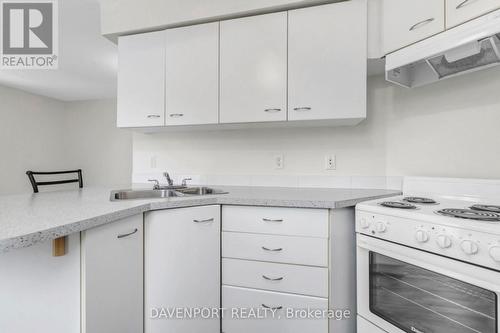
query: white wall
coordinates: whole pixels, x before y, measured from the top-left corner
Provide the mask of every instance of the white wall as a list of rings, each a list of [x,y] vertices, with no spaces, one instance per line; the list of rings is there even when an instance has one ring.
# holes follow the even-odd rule
[[[331,128],[289,128],[233,130],[229,131],[168,132],[153,134],[134,133],[134,146],[133,169],[135,174],[150,173],[168,170],[175,174],[194,175],[240,175],[275,175],[268,180],[279,179],[275,176],[319,175],[324,176],[396,176],[411,175],[486,178],[500,178],[500,133],[498,127],[500,123],[500,67],[456,78],[418,89],[408,90],[387,84],[382,77],[370,78],[368,93],[368,119],[357,127]],[[324,157],[326,153],[335,153],[337,157],[337,171],[324,171]],[[277,153],[285,153],[285,168],[277,171],[273,166],[273,156]],[[151,157],[156,158],[156,168],[151,168]],[[261,177],[259,183],[265,183],[265,178]]]
[[[46,170],[63,169],[67,166],[64,154],[64,144],[63,135],[65,120],[64,105],[59,101],[31,94],[15,89],[0,86],[0,194],[28,192],[32,190],[25,172],[29,170]]]
[[[64,138],[66,142],[65,151],[70,168],[81,168],[84,172],[84,186],[126,186],[130,184],[132,168],[132,133],[128,130],[116,128],[116,100],[95,100],[88,101],[65,103],[65,110]]]

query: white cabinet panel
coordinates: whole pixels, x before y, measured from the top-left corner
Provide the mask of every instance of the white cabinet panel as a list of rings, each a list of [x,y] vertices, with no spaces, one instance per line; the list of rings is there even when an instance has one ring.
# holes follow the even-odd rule
[[[268,311],[269,316],[265,319],[239,319],[226,316],[222,322],[222,329],[224,333],[306,333],[328,333],[328,319],[287,319],[287,309],[297,310],[306,309],[328,310],[328,300],[324,298],[320,298],[287,294],[242,288],[226,286],[222,287],[222,301],[225,308],[232,309],[247,309],[264,310],[264,307],[269,307],[276,308],[276,318],[272,318],[271,311]],[[277,316],[281,316],[280,320]]]
[[[161,126],[165,124],[164,86],[165,70],[165,44],[164,31],[120,37],[118,47],[119,67],[118,71],[117,122],[117,127],[138,127]]]
[[[277,207],[263,207],[241,206],[223,206],[222,212],[223,230],[228,231],[253,233],[274,234],[281,235],[304,236],[328,238],[328,209],[322,209],[285,208]]]
[[[261,262],[255,261],[232,259],[223,259],[223,264],[222,268],[223,276],[222,284],[227,285],[267,290],[322,297],[328,298],[328,268],[304,266],[293,265]]]
[[[162,333],[166,332],[187,333],[197,332],[218,333],[220,329],[220,321],[216,319],[155,319],[151,318],[152,309],[199,308],[220,308],[220,206],[205,206],[199,207],[154,211],[146,214],[145,223],[145,314],[146,318],[145,329],[146,333]]]
[[[339,119],[360,118],[360,120],[366,117],[366,77],[367,55],[367,5],[365,0],[356,0],[289,11],[289,19],[288,90],[288,120]]]
[[[383,37],[384,51],[386,54],[408,45],[424,39],[445,30],[445,0],[383,0],[382,6]]]
[[[447,28],[451,28],[455,26],[480,16],[485,14],[489,12],[500,8],[500,0],[446,0],[446,24]]]
[[[166,30],[166,78],[166,125],[180,125],[213,124],[218,122],[218,105],[219,49],[219,22]]]
[[[143,214],[82,232],[82,333],[108,333],[112,332],[131,333],[143,332]]]
[[[287,12],[276,13],[220,22],[220,123],[262,122],[271,121],[286,121],[287,67]]]
[[[223,257],[263,261],[328,267],[328,239],[324,238],[298,237],[257,234],[250,234],[234,232],[223,232],[223,238],[222,245]]]

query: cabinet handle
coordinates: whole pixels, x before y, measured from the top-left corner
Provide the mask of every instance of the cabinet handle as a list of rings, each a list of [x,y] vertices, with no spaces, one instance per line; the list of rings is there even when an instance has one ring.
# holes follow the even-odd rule
[[[457,10],[462,8],[469,4],[470,0],[465,0],[458,5],[456,7]]]
[[[284,307],[281,306],[273,307],[268,306],[264,304],[261,304],[262,307],[266,309],[275,310],[280,310]]]
[[[168,115],[173,118],[183,117],[185,115],[181,113],[176,113]]]
[[[266,109],[263,111],[270,113],[274,113],[281,112],[281,109],[277,108],[268,108],[270,109]]]
[[[282,248],[276,248],[272,249],[262,246],[262,249],[266,251],[275,252],[279,252],[283,250]]]
[[[409,31],[411,31],[415,30],[432,22],[436,19],[434,18],[430,18],[419,22],[415,24],[409,28]]]
[[[292,110],[296,111],[309,111],[313,108],[309,107],[297,107]]]
[[[209,223],[214,221],[214,218],[210,218],[208,219],[200,220],[194,219],[193,222],[198,223]]]
[[[147,115],[147,118],[151,118],[149,119],[154,118],[160,118],[161,116],[157,114],[150,114],[152,115]]]
[[[121,234],[117,236],[118,239],[125,238],[134,234],[138,232],[138,229],[136,228],[135,227],[134,231],[131,232],[126,234]]]
[[[285,278],[282,277],[276,278],[270,278],[265,275],[262,275],[262,278],[266,279],[264,280],[273,281],[281,281]]]
[[[262,220],[265,222],[274,222],[278,223],[283,222],[283,219],[275,219],[263,218]]]

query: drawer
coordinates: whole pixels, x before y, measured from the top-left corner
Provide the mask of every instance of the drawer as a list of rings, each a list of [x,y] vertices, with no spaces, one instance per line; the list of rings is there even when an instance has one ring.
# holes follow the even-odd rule
[[[222,249],[223,257],[228,258],[256,260],[261,261],[285,263],[328,267],[328,239],[318,238],[269,235],[223,232]]]
[[[327,209],[311,209],[268,207],[234,206],[223,206],[222,211],[223,230],[226,231],[255,233],[300,236],[321,237],[328,238],[328,222],[329,218]]]
[[[429,37],[445,30],[445,7],[444,0],[383,0],[382,5],[382,29],[383,49],[386,54]]]
[[[451,28],[455,26],[475,18],[483,15],[500,8],[500,1],[496,0],[446,0],[446,24],[447,28]]]
[[[322,297],[328,298],[328,281],[329,273],[327,268],[303,266],[262,262],[233,259],[226,259],[222,260],[222,283],[226,285],[262,289],[267,290]]]
[[[295,295],[227,286],[223,286],[222,291],[222,307],[228,309],[261,309],[265,306],[270,307],[282,307],[276,310],[275,319],[270,315],[272,311],[266,311],[269,315],[264,319],[253,319],[235,318],[227,313],[222,321],[222,331],[225,333],[257,333],[328,333],[328,319],[287,319],[287,309],[319,309],[324,310],[328,309],[328,299]]]

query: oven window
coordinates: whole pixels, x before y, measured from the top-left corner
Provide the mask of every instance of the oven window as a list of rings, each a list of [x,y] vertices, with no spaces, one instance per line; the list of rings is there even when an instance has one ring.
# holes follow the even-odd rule
[[[431,271],[372,252],[370,256],[370,311],[406,332],[413,333],[439,333],[443,332],[464,333],[497,333],[497,297],[495,293]]]

